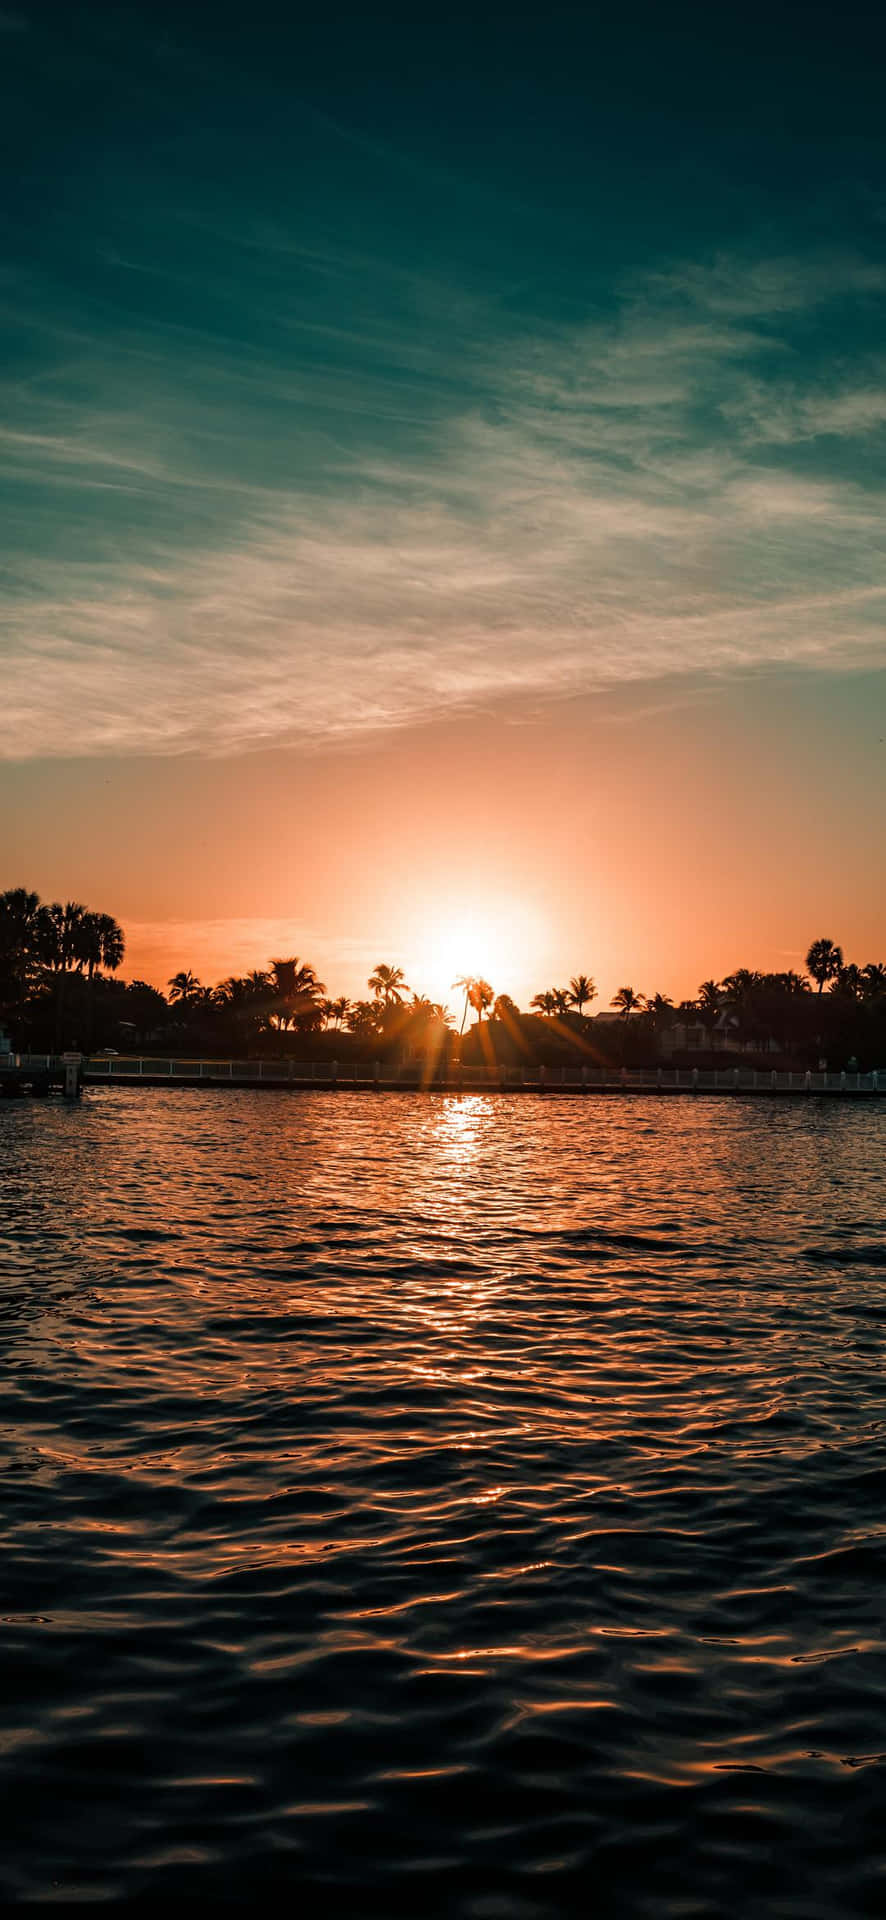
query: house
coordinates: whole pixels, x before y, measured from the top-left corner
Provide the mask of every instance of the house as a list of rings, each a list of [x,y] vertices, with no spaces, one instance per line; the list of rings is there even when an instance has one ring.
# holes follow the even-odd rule
[[[666,1061],[683,1054],[738,1053],[779,1053],[781,1049],[778,1042],[771,1037],[741,1038],[738,1015],[732,1009],[724,1009],[710,1025],[690,1017],[676,1020],[661,1028],[657,1035],[657,1049],[660,1059]]]

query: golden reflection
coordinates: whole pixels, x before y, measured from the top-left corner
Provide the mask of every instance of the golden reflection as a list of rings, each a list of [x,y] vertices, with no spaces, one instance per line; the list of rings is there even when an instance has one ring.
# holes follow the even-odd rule
[[[437,1144],[445,1157],[466,1163],[473,1158],[480,1141],[480,1122],[489,1118],[488,1098],[467,1096],[445,1097],[437,1111],[435,1131]]]

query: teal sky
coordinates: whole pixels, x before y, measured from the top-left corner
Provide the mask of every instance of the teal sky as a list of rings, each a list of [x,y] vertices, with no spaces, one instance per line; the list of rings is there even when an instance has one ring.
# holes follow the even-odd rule
[[[837,838],[797,914],[836,904],[848,860],[857,892],[885,795],[886,216],[881,9],[817,7],[464,10],[341,8],[283,23],[270,9],[23,7],[0,13],[7,179],[16,180],[0,219],[0,417],[5,859],[10,880],[95,898],[131,917],[141,911],[131,870],[120,880],[120,849],[173,784],[241,796],[249,819],[287,779],[307,810],[336,773],[362,868],[390,851],[360,837],[383,781],[446,732],[450,784],[468,780],[483,737],[519,730],[523,761],[487,798],[512,820],[501,860],[509,888],[522,889],[530,809],[562,851],[550,807],[551,767],[572,750],[573,728],[623,743],[596,832],[640,834],[634,726],[654,776],[714,710],[735,742],[747,790],[777,788],[775,811],[799,804],[791,774],[814,736]],[[184,820],[163,887],[144,877],[145,918],[163,925],[235,916],[307,917],[312,860],[253,900],[249,874],[265,870],[256,839],[226,871],[222,840],[201,856]],[[720,820],[721,844],[745,851],[742,801],[714,764],[693,808]],[[775,901],[791,844],[758,825],[758,883]],[[323,955],[352,936],[332,907],[309,921]],[[440,782],[411,795],[412,818],[435,840]],[[698,846],[680,827],[674,886],[697,882]],[[94,813],[109,785],[117,798],[97,873]],[[750,924],[721,904],[724,943]],[[50,823],[64,793],[74,811],[58,836]],[[662,772],[661,821],[681,800]],[[840,928],[802,924],[786,942]]]

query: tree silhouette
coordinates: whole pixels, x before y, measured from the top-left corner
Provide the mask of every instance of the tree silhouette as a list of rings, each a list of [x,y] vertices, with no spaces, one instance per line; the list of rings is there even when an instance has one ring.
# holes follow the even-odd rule
[[[571,979],[569,985],[569,996],[571,1004],[575,1006],[581,1017],[584,1005],[593,1001],[597,993],[596,985],[592,978],[581,973]]]
[[[484,1015],[493,1004],[495,997],[493,988],[487,981],[481,978],[476,978],[472,980],[468,996],[471,1007],[478,1013],[478,1021],[482,1022]]]
[[[520,1010],[513,998],[505,993],[496,997],[493,1008],[493,1016],[496,1020],[512,1026],[520,1017]]]
[[[401,1002],[404,993],[409,991],[402,968],[385,964],[379,962],[367,983],[375,998],[384,1000],[385,1005],[392,1005]]]
[[[190,970],[181,970],[172,976],[167,983],[169,991],[168,996],[170,1004],[176,1004],[186,1009],[201,990],[201,984]]]
[[[859,1001],[864,997],[864,980],[862,969],[854,963],[841,967],[834,983],[834,988],[848,999]]]
[[[86,915],[95,942],[98,948],[98,963],[101,968],[109,972],[116,972],[122,963],[125,951],[125,938],[122,929],[113,917],[105,913]]]
[[[41,933],[42,924],[41,917],[47,910],[41,906],[38,894],[21,887],[5,890],[0,897],[0,1009],[5,1013],[14,1011],[25,999],[37,973],[42,954]]]
[[[292,955],[205,987],[188,968],[170,977],[168,1001],[149,983],[114,980],[124,958],[124,933],[115,918],[74,901],[41,903],[38,893],[17,886],[0,893],[0,1016],[21,1025],[23,1041],[46,1050],[75,1024],[82,1042],[100,1019],[105,1038],[119,1044],[121,1029],[148,1035],[163,1027],[170,1006],[192,1045],[248,1044],[294,1027],[304,1034],[322,1024],[337,1031],[347,1028],[355,1049],[395,1048],[437,1060],[445,1051],[449,1010],[407,987],[401,967],[379,964],[370,978],[371,997],[353,1004],[344,996],[329,1000],[314,967]],[[824,1051],[845,1061],[855,1056],[873,1067],[886,1056],[886,962],[845,963],[839,945],[823,937],[809,947],[806,973],[738,968],[722,981],[703,980],[694,1001],[682,1002],[676,1015],[668,994],[639,995],[631,986],[618,989],[610,1004],[620,1012],[621,1058],[632,1057],[674,1018],[699,1018],[711,1028],[725,1009],[733,1009],[730,1041],[815,1058]],[[462,1034],[473,1009],[484,1056],[492,1051],[483,1023],[494,1014],[502,1029],[495,1037],[539,1058],[587,1048],[580,1029],[596,990],[592,978],[580,972],[564,987],[551,987],[532,996],[532,1011],[546,1016],[546,1023],[522,1018],[513,1000],[479,976],[464,975],[454,984],[463,995]],[[834,989],[819,1006],[825,987]]]
[[[474,976],[467,975],[458,977],[452,984],[452,990],[463,992],[465,997],[461,1025],[459,1029],[460,1035],[464,1031],[470,1000],[471,991],[474,985]]]
[[[729,1004],[738,1007],[747,999],[760,982],[761,976],[756,970],[740,968],[724,978],[722,985],[722,992],[725,999]]]
[[[359,1000],[350,1004],[347,1019],[349,1031],[361,1039],[376,1038],[380,1035],[380,1020],[381,1010],[378,1000]]]
[[[312,1023],[316,1018],[317,1003],[325,991],[325,984],[318,979],[315,969],[308,963],[300,961],[296,955],[286,958],[273,958],[270,963],[271,986],[273,997],[269,1015],[283,1031],[302,1022]]]
[[[806,956],[806,970],[816,982],[819,995],[827,983],[837,978],[843,966],[843,956],[841,948],[829,939],[823,937],[813,942]]]
[[[557,995],[556,990],[547,989],[534,995],[530,1002],[530,1006],[538,1011],[542,1015],[550,1017],[557,1013]]]

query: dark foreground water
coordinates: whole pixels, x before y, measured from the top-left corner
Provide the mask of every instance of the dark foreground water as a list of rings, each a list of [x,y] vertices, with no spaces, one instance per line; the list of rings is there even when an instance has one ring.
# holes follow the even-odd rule
[[[0,1725],[1,1895],[6,1899],[232,1902],[296,1911],[307,1892],[353,1916],[779,1915],[840,1920],[886,1907],[886,1196],[886,1110],[833,1103],[180,1093],[91,1093],[78,1109],[27,1102],[0,1108],[3,1691]]]

